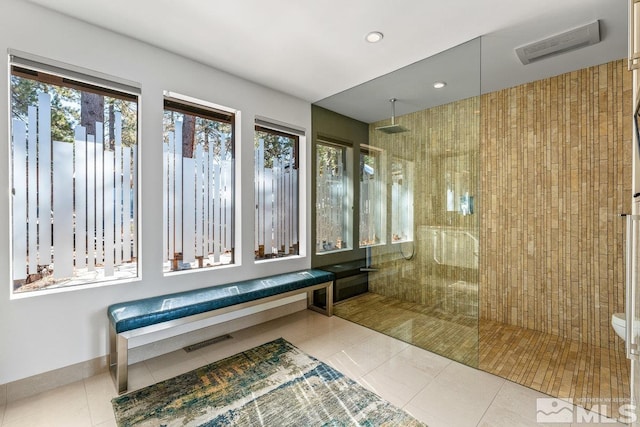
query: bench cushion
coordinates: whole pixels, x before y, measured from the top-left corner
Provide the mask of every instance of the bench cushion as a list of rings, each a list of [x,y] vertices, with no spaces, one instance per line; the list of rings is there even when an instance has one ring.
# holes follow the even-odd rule
[[[123,332],[206,312],[295,290],[301,289],[334,280],[334,273],[312,269],[296,272],[288,273],[216,286],[115,304],[108,307],[108,316],[117,333]]]

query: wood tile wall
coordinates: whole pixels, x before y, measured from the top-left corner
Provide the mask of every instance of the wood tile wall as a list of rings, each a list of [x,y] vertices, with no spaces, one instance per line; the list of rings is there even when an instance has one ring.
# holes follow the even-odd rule
[[[410,262],[397,257],[385,263],[385,274],[371,276],[370,287],[374,292],[430,306],[446,303],[450,284],[461,280],[468,283],[478,282],[478,272],[434,265],[429,252],[428,236],[421,236],[421,229],[432,226],[471,228],[479,227],[480,250],[479,273],[479,318],[522,327],[604,347],[618,346],[619,342],[610,325],[611,314],[623,311],[624,277],[624,221],[616,215],[630,210],[632,125],[631,120],[631,75],[621,60],[399,117],[397,121],[412,131],[388,136],[373,129],[387,121],[370,124],[370,144],[385,149],[391,155],[416,160],[415,217],[417,254]],[[454,156],[458,156],[460,168],[471,171],[470,192],[476,195],[476,215],[462,216],[445,212],[443,175]],[[464,306],[476,304],[478,292],[468,292]]]
[[[446,176],[457,175],[461,189],[478,198],[478,157],[480,110],[480,97],[475,97],[405,115],[396,118],[397,123],[410,130],[404,133],[388,134],[377,131],[376,127],[390,124],[388,119],[370,125],[369,144],[384,150],[388,162],[395,158],[413,161],[416,179],[412,186],[414,201],[414,243],[391,244],[391,247],[373,247],[372,252],[375,265],[384,269],[384,274],[369,274],[369,288],[372,292],[448,312],[453,315],[467,314],[477,318],[478,310],[478,269],[458,269],[435,262],[432,238],[428,231],[430,227],[437,227],[474,230],[477,235],[478,215],[461,215],[457,212],[446,212],[447,191]],[[390,186],[387,191],[387,241],[391,241],[390,222],[393,215],[407,206],[393,206]],[[469,282],[473,285],[465,288],[463,298],[455,297],[462,291],[453,284],[460,281]]]
[[[632,77],[621,60],[481,96],[480,192],[480,318],[545,332],[604,347],[618,346],[619,342],[610,325],[611,314],[623,311],[624,283],[624,221],[616,215],[630,210],[631,189],[632,99]]]

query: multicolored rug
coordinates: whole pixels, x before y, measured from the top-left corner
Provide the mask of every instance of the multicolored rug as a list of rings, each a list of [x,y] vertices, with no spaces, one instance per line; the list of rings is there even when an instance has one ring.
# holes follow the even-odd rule
[[[113,399],[112,401],[118,426],[353,426],[425,426],[404,411],[387,402],[329,366],[304,353],[285,340],[281,338],[271,342],[173,378]]]

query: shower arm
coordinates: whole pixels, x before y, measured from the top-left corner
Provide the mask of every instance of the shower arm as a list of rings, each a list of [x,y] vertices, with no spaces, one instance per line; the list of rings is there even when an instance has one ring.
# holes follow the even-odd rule
[[[392,126],[395,125],[395,102],[398,100],[395,98],[391,98],[389,101],[391,102],[392,110],[391,120],[391,124]]]

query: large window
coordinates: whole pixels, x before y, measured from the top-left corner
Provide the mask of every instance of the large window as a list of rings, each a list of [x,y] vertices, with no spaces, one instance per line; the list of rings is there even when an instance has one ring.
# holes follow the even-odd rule
[[[352,245],[348,238],[351,228],[351,218],[348,200],[348,182],[347,167],[350,148],[335,144],[318,142],[316,146],[316,253],[323,253],[350,248]]]
[[[137,197],[138,89],[118,83],[49,65],[12,57],[10,84],[12,220],[12,286],[15,293],[137,277]]]
[[[235,114],[228,109],[201,101],[196,101],[174,94],[166,94],[164,103],[163,136],[164,157],[163,162],[163,187],[164,191],[163,208],[163,264],[165,272],[217,266],[234,263],[234,126]]]
[[[382,165],[384,164],[384,155],[383,151],[362,145],[360,153],[360,191],[359,214],[360,219],[359,230],[359,243],[360,247],[366,247],[385,243],[386,224],[385,207],[386,195],[384,174]]]
[[[298,184],[299,180],[298,167],[299,136],[266,127],[256,126],[255,132],[255,260],[283,257],[299,254],[299,190]]]

